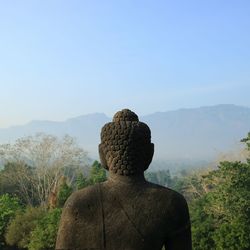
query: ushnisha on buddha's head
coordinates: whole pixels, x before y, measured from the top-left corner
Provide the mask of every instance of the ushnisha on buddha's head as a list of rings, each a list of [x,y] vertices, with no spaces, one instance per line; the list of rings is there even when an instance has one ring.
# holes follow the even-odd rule
[[[128,109],[124,109],[118,112],[113,116],[113,121],[104,125],[101,132],[101,141],[99,148],[100,159],[103,167],[115,174],[128,176],[131,175],[139,175],[143,173],[148,167],[151,163],[154,151],[154,145],[151,141],[151,133],[149,127],[144,123],[139,121],[138,117],[135,113]]]

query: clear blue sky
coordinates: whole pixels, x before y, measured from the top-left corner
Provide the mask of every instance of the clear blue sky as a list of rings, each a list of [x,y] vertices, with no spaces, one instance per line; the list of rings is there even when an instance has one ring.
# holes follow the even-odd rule
[[[63,120],[67,118],[94,112],[103,112],[110,115],[119,109],[126,107],[133,109],[140,115],[148,114],[153,112],[223,103],[231,103],[250,107],[250,0],[211,0],[207,1],[193,0],[150,0],[116,0],[112,1],[58,0],[13,0],[0,2],[0,127],[25,123],[34,119]]]

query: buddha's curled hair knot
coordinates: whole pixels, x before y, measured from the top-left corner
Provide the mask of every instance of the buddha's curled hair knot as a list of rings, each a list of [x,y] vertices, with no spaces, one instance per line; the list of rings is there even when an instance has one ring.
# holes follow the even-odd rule
[[[139,121],[138,117],[135,113],[128,109],[124,109],[120,111],[119,111],[115,114],[113,118],[113,122],[119,122],[124,121],[122,122],[129,121],[127,122],[136,121],[138,122]]]
[[[131,175],[135,174],[139,172],[143,172],[148,166],[150,162],[149,161],[146,148],[150,146],[151,142],[151,133],[149,127],[145,123],[139,122],[138,116],[133,112],[127,109],[118,112],[114,115],[113,122],[108,123],[103,126],[101,133],[101,142],[102,150],[104,154],[107,165],[109,170],[115,173],[122,175]]]

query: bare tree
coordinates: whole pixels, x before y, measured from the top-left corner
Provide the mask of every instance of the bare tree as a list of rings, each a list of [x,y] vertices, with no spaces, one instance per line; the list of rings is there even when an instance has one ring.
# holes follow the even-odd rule
[[[87,164],[87,153],[82,148],[78,147],[74,139],[67,135],[60,139],[55,136],[41,133],[34,136],[30,136],[18,139],[14,144],[6,144],[0,145],[0,159],[6,163],[10,162],[16,164],[16,175],[14,174],[7,176],[8,178],[12,178],[20,188],[20,190],[26,198],[27,202],[31,203],[31,197],[28,196],[35,193],[40,204],[47,204],[50,193],[56,189],[58,182],[62,176],[67,176],[70,182],[75,178],[75,174],[81,169],[85,168]],[[28,171],[24,166],[29,166],[31,171]]]
[[[10,192],[18,195],[21,199],[21,200],[27,204],[34,204],[37,199],[37,194],[36,190],[33,189],[31,183],[35,183],[35,182],[31,167],[27,166],[24,162],[18,162],[20,163],[14,162],[7,162],[9,163],[5,164],[4,170],[1,171],[1,183],[5,188],[4,192]]]

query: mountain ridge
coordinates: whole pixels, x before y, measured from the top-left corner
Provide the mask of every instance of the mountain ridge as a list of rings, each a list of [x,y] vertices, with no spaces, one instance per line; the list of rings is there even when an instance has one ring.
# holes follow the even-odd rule
[[[218,154],[232,149],[239,146],[239,142],[250,130],[250,108],[231,104],[219,104],[221,105],[207,106],[196,108],[186,108],[163,112],[156,112],[148,115],[140,116],[140,120],[147,123],[151,129],[152,135],[152,140],[155,144],[155,159],[165,160],[174,159],[195,159],[209,159],[213,158]],[[112,119],[103,113],[93,113],[69,118],[63,121],[34,120],[24,125],[14,126],[0,129],[0,143],[10,143],[18,138],[42,132],[59,136],[67,134],[76,138],[78,143],[89,152],[92,157],[98,157],[97,149],[100,139],[100,131],[102,126]]]

